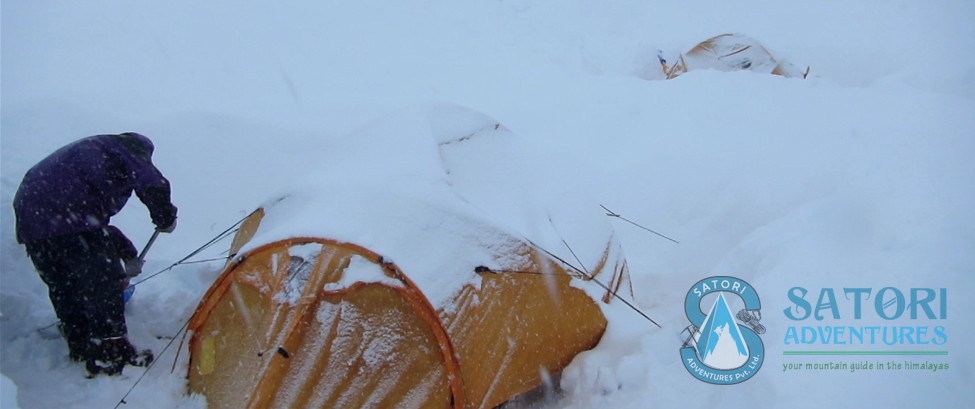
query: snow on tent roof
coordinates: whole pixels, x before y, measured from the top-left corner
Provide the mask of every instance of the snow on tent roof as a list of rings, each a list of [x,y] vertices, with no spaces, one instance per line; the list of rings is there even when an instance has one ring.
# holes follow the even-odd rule
[[[566,260],[581,259],[587,266],[599,261],[613,231],[596,203],[564,201],[566,187],[546,185],[539,161],[549,159],[535,154],[533,146],[492,118],[457,105],[432,104],[386,116],[339,141],[340,146],[323,148],[330,153],[319,163],[309,164],[308,172],[292,182],[261,206],[268,213],[257,236],[244,251],[261,243],[287,238],[327,234],[333,239],[362,245],[388,257],[413,275],[447,264],[464,263],[464,268],[480,265],[503,269],[516,260],[497,259],[500,252],[483,250],[505,244],[504,236],[527,239]],[[444,296],[436,289],[457,286],[434,281],[424,290],[432,302]],[[424,249],[439,248],[439,257],[428,257]],[[575,256],[566,249],[563,239],[572,246]],[[538,178],[537,184],[526,184],[523,180]]]
[[[794,77],[807,78],[809,71],[809,66],[803,71],[789,62],[775,58],[761,43],[750,37],[740,34],[722,34],[701,42],[687,52],[680,55],[678,59],[671,66],[661,55],[660,59],[661,67],[667,79],[671,79],[692,70],[707,69],[712,69],[720,71],[732,71],[745,70],[788,77]]]
[[[453,105],[431,105],[388,116],[338,142],[301,179],[270,200],[243,225],[230,250],[236,257],[205,296],[192,321],[190,388],[207,395],[211,407],[378,406],[491,408],[542,383],[541,370],[559,372],[577,353],[596,345],[607,323],[596,300],[609,298],[603,286],[588,282],[591,275],[617,289],[629,277],[622,252],[602,214],[561,202],[549,207],[545,201],[561,199],[555,186],[522,183],[525,178],[537,178],[538,158],[526,142],[486,115]],[[561,260],[577,260],[583,263],[579,272]],[[557,227],[556,219],[573,221]],[[574,244],[570,256],[563,244]]]

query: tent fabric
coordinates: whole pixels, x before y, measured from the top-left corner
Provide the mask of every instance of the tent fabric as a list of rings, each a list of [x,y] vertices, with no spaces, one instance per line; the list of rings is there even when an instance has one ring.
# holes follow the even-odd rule
[[[594,299],[571,283],[584,278],[524,242],[514,248],[531,260],[516,271],[463,271],[480,277],[480,286],[464,285],[446,305],[433,307],[405,273],[381,256],[356,245],[319,238],[296,238],[256,247],[227,268],[203,299],[189,326],[191,332],[189,382],[192,390],[207,396],[210,408],[444,407],[491,408],[542,384],[543,372],[558,373],[577,354],[596,345],[607,323]],[[608,254],[592,273],[621,282],[626,265],[611,259]]]
[[[452,397],[462,394],[457,381],[448,376],[457,372],[451,344],[425,298],[398,268],[374,253],[357,246],[313,238],[298,238],[259,247],[228,268],[207,294],[188,326],[194,332],[190,342],[191,360],[189,375],[191,389],[207,396],[210,408],[309,407],[449,407]],[[344,286],[335,284],[350,267],[377,281]]]
[[[746,70],[783,76],[805,78],[809,71],[808,67],[804,72],[788,62],[776,59],[761,43],[754,39],[741,34],[722,34],[703,41],[679,57],[678,61],[672,65],[668,65],[665,60],[661,59],[662,69],[667,79],[671,79],[692,70],[707,69],[713,69],[721,71],[733,71]]]

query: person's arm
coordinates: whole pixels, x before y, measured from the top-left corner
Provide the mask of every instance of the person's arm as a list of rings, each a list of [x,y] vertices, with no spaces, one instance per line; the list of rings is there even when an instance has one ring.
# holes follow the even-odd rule
[[[177,215],[177,208],[171,203],[171,188],[169,182],[155,166],[151,161],[151,148],[148,152],[142,152],[125,146],[126,154],[122,156],[126,166],[130,173],[136,195],[146,206],[150,212],[150,216],[157,229],[164,232],[171,232],[175,227]]]
[[[149,210],[151,219],[156,226],[158,230],[168,233],[172,232],[176,225],[177,213],[177,208],[171,202],[170,196],[171,196],[170,188],[167,180],[165,185],[161,185],[149,186],[142,189],[136,188],[136,194]]]

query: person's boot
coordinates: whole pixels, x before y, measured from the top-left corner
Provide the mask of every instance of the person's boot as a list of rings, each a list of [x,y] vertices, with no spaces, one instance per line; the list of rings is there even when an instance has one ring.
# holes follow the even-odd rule
[[[93,378],[100,374],[111,376],[120,375],[125,364],[121,362],[100,360],[100,359],[89,358],[86,362],[87,378]]]
[[[132,355],[128,360],[128,364],[139,367],[147,367],[152,363],[154,359],[154,355],[152,351],[148,349],[144,349]]]
[[[89,354],[86,363],[86,368],[89,374],[89,378],[101,374],[112,376],[121,374],[125,365],[130,362],[136,354],[134,347],[130,344],[125,336],[97,340],[93,340],[90,349],[93,352]]]

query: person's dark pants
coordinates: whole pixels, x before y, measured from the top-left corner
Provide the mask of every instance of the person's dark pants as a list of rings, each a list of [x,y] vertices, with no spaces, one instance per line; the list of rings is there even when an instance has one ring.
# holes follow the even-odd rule
[[[126,337],[127,333],[122,292],[125,275],[116,238],[104,229],[72,235],[62,236],[26,243],[27,251],[42,279],[49,288],[49,296],[68,344],[71,358],[84,361],[100,360],[107,361],[127,360],[134,352]]]

